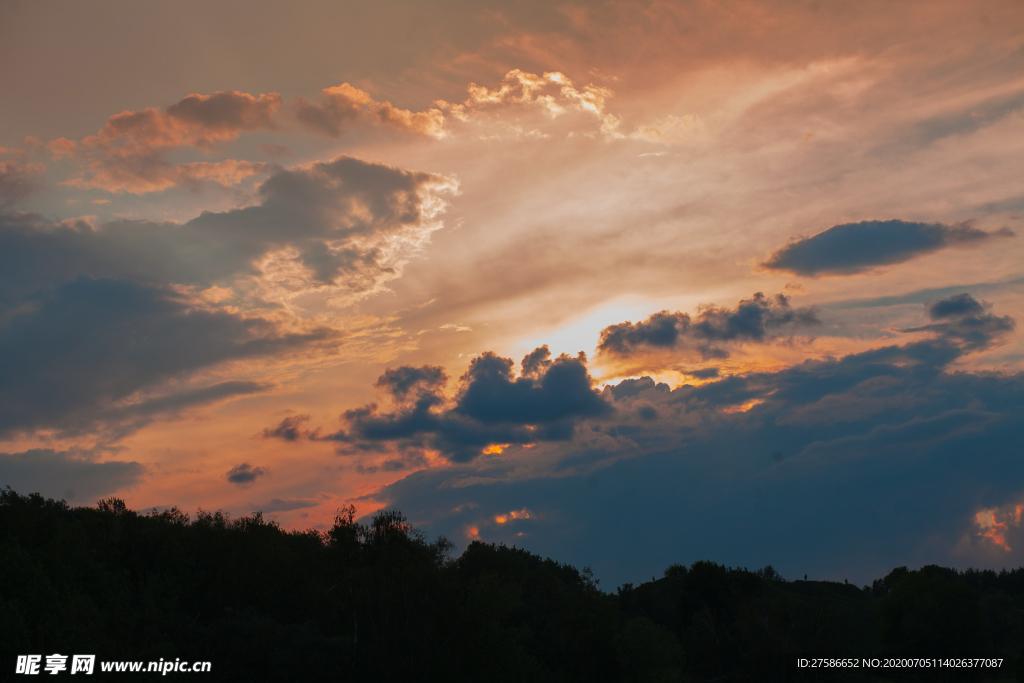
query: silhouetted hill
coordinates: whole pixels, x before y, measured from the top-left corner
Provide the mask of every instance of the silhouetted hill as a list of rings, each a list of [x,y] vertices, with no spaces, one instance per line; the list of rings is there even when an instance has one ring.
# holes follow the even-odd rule
[[[17,654],[96,654],[98,661],[211,661],[211,674],[168,674],[172,678],[225,681],[520,681],[539,682],[1017,680],[1024,679],[1016,669],[1024,640],[1024,570],[963,572],[931,566],[913,572],[901,567],[863,589],[832,582],[786,581],[769,566],[753,572],[705,561],[669,567],[660,579],[608,593],[600,590],[591,573],[520,549],[474,542],[457,558],[446,538],[429,542],[396,511],[380,512],[368,526],[355,522],[353,508],[340,512],[331,531],[289,532],[256,514],[236,519],[201,511],[193,518],[177,510],[142,515],[130,510],[118,498],[103,501],[94,509],[7,491],[0,491],[0,643],[3,671],[12,678]],[[799,669],[797,659],[812,658],[965,657],[1004,658],[1001,669]],[[158,678],[151,674],[120,674],[133,679]]]

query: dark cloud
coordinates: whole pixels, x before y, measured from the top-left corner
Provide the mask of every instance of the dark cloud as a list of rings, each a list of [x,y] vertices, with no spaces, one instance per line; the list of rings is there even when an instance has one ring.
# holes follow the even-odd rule
[[[257,478],[269,474],[269,469],[265,467],[253,467],[246,463],[242,463],[230,469],[225,475],[228,481],[234,484],[245,486],[254,483]]]
[[[108,407],[94,406],[95,410],[87,409],[75,419],[67,419],[61,422],[57,428],[62,434],[70,436],[87,432],[100,433],[107,442],[116,441],[142,428],[157,418],[169,418],[186,409],[219,401],[267,391],[273,385],[243,380],[229,380],[205,386],[181,390],[171,390],[166,393],[132,403],[124,403]]]
[[[434,227],[424,206],[446,180],[434,175],[404,170],[341,156],[333,161],[277,172],[259,187],[260,205],[218,213],[207,212],[183,224],[124,220],[95,227],[82,221],[50,224],[33,215],[0,216],[0,300],[20,299],[37,290],[84,275],[96,278],[117,278],[141,282],[196,285],[230,284],[235,277],[259,275],[261,260],[272,251],[293,248],[298,264],[310,272],[311,284],[328,284],[357,292],[369,290],[396,274],[387,249],[406,238],[416,242]]]
[[[136,462],[114,461],[99,462],[96,458],[87,455],[48,449],[34,449],[19,453],[0,453],[0,486],[9,486],[14,490],[24,494],[38,492],[45,496],[81,504],[91,504],[100,498],[130,488],[140,482],[146,472],[144,466]]]
[[[868,221],[837,225],[812,237],[799,239],[774,252],[762,265],[768,269],[785,271],[803,276],[855,274],[880,266],[905,262],[915,257],[949,247],[976,244],[996,236],[1014,236],[1007,228],[991,233],[974,228],[969,222],[951,225],[890,220],[886,221]]]
[[[939,298],[947,298],[963,292],[969,290],[977,294],[1004,291],[1024,284],[1024,278],[1019,277],[1008,280],[993,282],[985,282],[924,289],[901,294],[870,298],[858,298],[837,301],[827,304],[827,308],[834,310],[843,310],[861,308],[876,308],[915,303],[926,303],[934,301]]]
[[[102,415],[106,418],[126,416],[147,417],[156,414],[176,411],[192,406],[232,397],[257,393],[270,389],[272,385],[252,381],[238,380],[229,380],[197,388],[175,391],[125,406],[119,406]]]
[[[936,302],[929,307],[929,311],[930,317],[934,319],[956,318],[967,316],[978,316],[983,314],[984,310],[983,306],[967,293],[961,293]]]
[[[164,383],[227,360],[273,355],[317,343],[331,343],[337,336],[328,328],[287,333],[263,318],[246,318],[224,311],[202,309],[170,289],[109,279],[94,280],[83,277],[41,295],[5,318],[0,335],[0,432],[41,428],[86,429],[91,421],[118,415],[120,402],[127,402],[121,413],[159,412],[236,393],[249,393],[255,388],[250,384],[226,384],[170,394],[146,404],[137,400],[137,392],[159,390]]]
[[[796,328],[820,323],[810,308],[791,308],[787,295],[779,294],[771,300],[758,291],[751,299],[741,300],[735,310],[710,306],[702,308],[695,319],[686,313],[662,311],[639,323],[626,322],[610,326],[602,330],[598,347],[599,352],[620,356],[627,356],[643,350],[681,348],[688,345],[695,348],[704,358],[720,358],[728,356],[728,351],[717,344],[733,342],[763,342],[771,337],[772,332],[784,327]]]
[[[303,435],[299,428],[302,424],[310,419],[309,415],[304,414],[284,418],[276,427],[264,429],[260,435],[264,438],[279,438],[291,442],[297,441],[301,439]]]
[[[673,348],[689,330],[691,321],[688,314],[677,312],[662,311],[651,315],[646,321],[635,324],[628,322],[613,325],[602,330],[598,348],[602,351],[624,354],[635,348],[645,346],[650,347]]]
[[[659,416],[658,411],[653,406],[647,405],[641,405],[637,407],[636,412],[641,419],[648,421],[656,420]]]
[[[605,585],[638,580],[670,564],[710,557],[730,565],[760,566],[769,562],[788,574],[866,581],[902,564],[1001,566],[1024,562],[1024,547],[1008,551],[984,538],[976,516],[980,509],[1009,509],[1024,496],[1024,465],[1019,456],[1024,434],[1024,374],[951,372],[953,362],[1006,336],[1012,324],[962,297],[952,297],[923,308],[936,326],[978,319],[985,341],[940,327],[925,329],[926,338],[831,359],[807,361],[780,371],[755,373],[670,390],[647,376],[607,388],[619,409],[609,420],[580,422],[575,439],[548,450],[550,468],[525,481],[511,459],[414,472],[376,495],[421,521],[425,531],[460,538],[473,525],[485,541],[503,541],[593,567]],[[495,514],[528,507],[534,523],[523,537],[493,522]]]
[[[964,293],[936,302],[929,307],[929,315],[936,323],[908,329],[907,332],[926,331],[936,333],[939,338],[961,346],[968,350],[980,350],[986,348],[1004,333],[1012,331],[1015,327],[1015,321],[1009,316],[998,316],[985,312],[985,307],[968,294]]]
[[[789,297],[778,293],[772,301],[759,292],[750,300],[741,300],[735,310],[711,307],[702,310],[693,325],[693,333],[696,337],[712,341],[749,340],[759,342],[763,341],[771,329],[793,324],[800,325],[814,325],[819,323],[813,312],[807,308],[794,309],[789,306]]]
[[[304,347],[333,348],[341,336],[336,330],[245,310],[245,301],[232,300],[230,309],[209,303],[189,292],[216,284],[231,287],[263,277],[260,264],[269,253],[288,249],[309,277],[303,286],[353,293],[370,291],[397,273],[392,250],[404,240],[420,241],[434,226],[424,206],[441,178],[341,156],[335,160],[275,174],[260,187],[261,204],[221,213],[204,213],[186,224],[120,221],[97,226],[81,220],[51,224],[32,214],[0,214],[0,432],[56,427],[67,432],[88,430],[97,421],[139,424],[149,415],[222,396],[227,392],[251,393],[257,385],[236,380],[211,387],[170,387],[224,361],[277,355]],[[193,116],[219,117],[196,104]]]
[[[471,461],[489,446],[499,444],[522,444],[571,438],[577,421],[588,418],[604,418],[614,411],[592,386],[584,354],[574,358],[564,355],[550,361],[548,348],[543,347],[524,357],[521,376],[515,377],[512,360],[487,353],[475,359],[461,379],[461,386],[454,400],[448,402],[443,395],[443,373],[434,367],[390,369],[378,382],[378,386],[393,387],[399,379],[415,378],[420,390],[416,397],[389,414],[381,412],[375,404],[346,412],[343,417],[349,430],[317,438],[341,442],[354,452],[380,450],[384,444],[392,443],[401,448],[432,449],[457,462]],[[422,384],[422,377],[430,378],[432,384]]]
[[[448,378],[443,368],[438,366],[425,366],[419,367],[404,366],[394,369],[388,368],[375,384],[376,387],[384,389],[395,398],[403,400],[416,388],[417,393],[433,392],[444,386]]]
[[[803,408],[792,408],[788,415],[780,415],[778,419],[793,420],[805,413],[807,405],[833,395],[847,393],[857,388],[876,387],[878,391],[899,391],[908,405],[888,408],[894,416],[903,415],[910,420],[918,402],[914,392],[923,390],[924,385],[938,381],[951,363],[967,354],[985,349],[1002,339],[1015,328],[1015,321],[1009,316],[1001,317],[984,312],[982,305],[966,294],[938,301],[927,307],[928,315],[939,322],[907,329],[903,332],[928,332],[931,338],[902,345],[886,346],[850,355],[838,360],[809,361],[775,373],[756,373],[731,377],[697,387],[684,386],[672,392],[674,402],[695,406],[719,408],[754,400],[790,402]],[[871,404],[863,404],[857,410],[867,410]],[[871,394],[871,401],[879,399],[879,394]],[[833,405],[834,399],[829,399],[828,405]]]
[[[522,375],[526,377],[537,377],[545,372],[551,366],[550,351],[546,345],[538,348],[523,358],[521,362]]]
[[[381,472],[392,473],[422,468],[428,466],[429,462],[422,452],[407,448],[399,454],[399,457],[387,457],[382,460],[375,461],[370,464],[361,461],[356,463],[354,469],[357,473],[365,475]]]
[[[567,419],[604,416],[610,412],[610,408],[591,387],[592,381],[586,369],[586,358],[582,353],[576,358],[562,355],[540,371],[533,362],[536,351],[523,359],[524,376],[513,377],[513,361],[487,352],[474,360],[463,379],[464,385],[454,409],[458,413],[485,424],[512,424],[535,425],[553,423]],[[526,369],[534,369],[534,374],[525,374]]]
[[[614,399],[619,400],[636,396],[645,391],[652,389],[663,391],[669,391],[669,385],[662,383],[656,383],[649,377],[642,377],[640,378],[624,380],[615,385],[608,387],[611,392]]]

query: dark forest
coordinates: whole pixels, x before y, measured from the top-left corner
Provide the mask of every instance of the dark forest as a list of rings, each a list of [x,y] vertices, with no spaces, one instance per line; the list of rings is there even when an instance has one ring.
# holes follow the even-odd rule
[[[787,580],[769,566],[755,570],[723,566],[711,561],[672,565],[650,582],[605,591],[591,573],[514,547],[472,542],[459,557],[445,537],[430,542],[396,510],[379,512],[367,526],[355,521],[354,508],[342,509],[330,531],[286,531],[259,514],[232,519],[219,512],[134,512],[116,497],[100,501],[96,507],[76,507],[37,495],[22,496],[8,488],[0,493],[0,641],[6,678],[18,653],[95,653],[100,660],[205,660],[213,663],[210,674],[170,674],[170,678],[227,681],[509,681],[552,682],[1024,680],[1024,568],[1000,572],[927,566],[915,571],[901,567],[863,588],[836,582]],[[1003,658],[1000,669],[799,669],[797,659],[812,658]],[[151,674],[119,674],[131,679],[157,678]]]

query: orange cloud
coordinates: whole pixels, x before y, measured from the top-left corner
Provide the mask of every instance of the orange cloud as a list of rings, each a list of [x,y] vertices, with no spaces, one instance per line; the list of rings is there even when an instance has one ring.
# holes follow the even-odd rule
[[[616,137],[623,137],[665,144],[690,143],[696,142],[708,135],[704,122],[698,117],[694,115],[688,115],[680,117],[671,115],[661,119],[657,120],[652,123],[639,125],[633,132],[627,135],[615,134]]]
[[[1011,528],[1019,528],[1021,520],[1021,516],[1024,506],[1019,503],[999,508],[981,510],[975,514],[974,522],[978,529],[977,534],[982,538],[986,539],[994,545],[1010,553],[1011,548],[1007,542],[1006,535]]]
[[[125,111],[111,117],[96,135],[83,139],[82,145],[97,147],[126,156],[148,153],[155,150],[187,146],[210,150],[218,143],[237,138],[240,133],[263,129],[273,130],[279,127],[275,120],[276,113],[283,105],[283,99],[278,93],[262,94],[258,97],[236,91],[218,91],[211,95],[192,94],[160,111],[151,107],[140,111]]]
[[[592,114],[599,118],[604,117],[604,107],[606,100],[613,96],[613,91],[606,87],[589,84],[578,89],[566,75],[560,72],[545,72],[539,75],[515,69],[506,74],[498,88],[492,90],[471,82],[468,88],[469,96],[462,104],[454,104],[438,101],[437,105],[450,111],[455,118],[466,119],[471,112],[495,105],[508,104],[540,107],[551,117],[557,116],[571,109]]]
[[[747,412],[756,406],[764,402],[764,399],[755,399],[743,403],[727,407],[722,409],[722,413],[731,414]]]
[[[370,124],[384,125],[441,140],[450,134],[445,125],[450,120],[467,121],[476,113],[488,108],[502,106],[538,107],[553,118],[570,111],[574,111],[592,115],[601,121],[601,130],[610,138],[628,137],[616,131],[621,119],[604,111],[606,102],[615,93],[607,87],[589,84],[579,88],[562,72],[545,72],[539,75],[514,68],[507,73],[495,89],[469,83],[468,96],[461,104],[437,100],[431,108],[418,112],[396,108],[388,102],[375,101],[368,93],[347,83],[324,89],[314,101],[298,96],[292,102],[295,117],[303,128],[313,133],[330,137],[341,137],[348,127]],[[634,134],[645,139],[656,137],[662,141],[682,136],[691,137],[700,120],[670,117]]]
[[[237,185],[246,178],[268,172],[274,164],[231,159],[218,162],[192,162],[180,164],[171,164],[161,159],[148,157],[131,160],[128,164],[119,160],[102,159],[90,163],[92,176],[88,178],[72,178],[63,184],[82,189],[100,189],[115,193],[124,192],[140,194],[162,191],[174,187],[201,188],[207,181],[223,186]]]
[[[530,512],[525,508],[518,511],[511,511],[506,514],[500,514],[494,517],[494,521],[498,524],[504,524],[510,521],[520,519],[530,519]]]
[[[441,110],[434,108],[419,112],[396,108],[389,102],[378,102],[367,93],[347,83],[322,90],[314,103],[303,97],[296,97],[293,101],[295,116],[302,127],[313,133],[330,137],[338,137],[344,134],[346,127],[365,121],[371,123],[387,125],[397,129],[439,139],[444,138],[448,134],[444,127],[445,117]]]
[[[276,93],[262,94],[258,97],[236,91],[219,91],[211,95],[193,94],[166,108],[166,115],[180,124],[188,127],[189,133],[195,137],[194,147],[208,147],[222,140],[234,139],[241,132],[260,130],[274,130],[280,127],[275,118],[278,111],[283,105],[283,97]]]
[[[236,91],[219,91],[209,95],[192,94],[160,111],[152,107],[137,111],[127,110],[111,117],[97,133],[78,142],[60,138],[49,143],[50,152],[56,157],[69,157],[82,163],[89,175],[67,181],[73,187],[139,194],[161,191],[175,186],[200,187],[208,181],[225,186],[236,185],[247,177],[266,172],[270,165],[230,159],[219,162],[196,162],[173,164],[164,159],[168,153],[181,148],[192,148],[208,152],[246,132],[279,129],[275,116],[283,105],[283,98],[278,93],[262,94],[258,97]]]

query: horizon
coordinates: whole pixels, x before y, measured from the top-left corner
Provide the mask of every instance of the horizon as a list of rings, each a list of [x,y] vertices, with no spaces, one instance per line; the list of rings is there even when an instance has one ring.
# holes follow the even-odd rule
[[[689,2],[435,3],[429,7],[400,0],[355,9],[309,0],[300,8],[261,3],[146,5],[112,0],[93,6],[46,0],[0,7],[0,282],[0,485],[84,506],[114,495],[134,509],[222,510],[236,518],[259,510],[288,529],[329,529],[337,510],[352,504],[363,521],[382,509],[399,509],[430,538],[503,543],[593,571],[606,587],[643,581],[673,564],[704,560],[862,586],[900,566],[996,569],[1024,566],[1024,375],[1022,222],[1024,218],[1024,8],[1018,3],[693,3]]]

